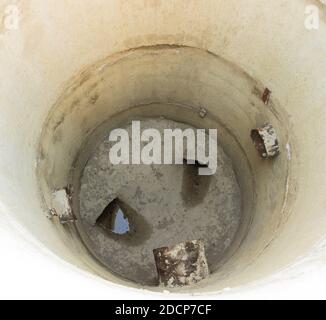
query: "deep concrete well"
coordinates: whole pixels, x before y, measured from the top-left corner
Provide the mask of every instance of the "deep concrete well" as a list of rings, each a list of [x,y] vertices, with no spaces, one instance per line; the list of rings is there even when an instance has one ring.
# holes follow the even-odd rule
[[[94,134],[103,132],[110,120],[125,115],[138,117],[144,112],[154,118],[161,116],[196,127],[218,128],[220,146],[230,160],[241,192],[241,222],[234,241],[210,277],[196,286],[183,289],[184,292],[216,293],[225,288],[236,288],[269,278],[312,254],[315,247],[325,239],[325,157],[326,45],[326,8],[320,1],[312,0],[269,1],[265,0],[243,1],[228,0],[184,1],[157,1],[151,0],[129,1],[54,1],[16,1],[21,17],[18,30],[0,29],[1,110],[0,211],[5,224],[9,217],[16,229],[23,228],[37,243],[68,263],[108,281],[109,286],[116,283],[139,288],[137,284],[121,278],[94,259],[84,245],[76,229],[69,225],[63,226],[48,217],[52,192],[74,182],[72,172],[79,169],[77,160],[87,156],[87,143]],[[250,132],[267,122],[273,124],[279,138],[281,154],[272,161],[260,159],[250,138]],[[309,3],[318,6],[320,13],[320,30],[307,30],[304,25],[306,7]],[[272,92],[268,102],[262,100],[267,87]],[[201,118],[197,115],[203,107],[207,110],[208,117]],[[0,0],[0,12],[11,2]],[[322,261],[325,249],[318,252]]]
[[[99,260],[110,269],[124,278],[142,284],[155,286],[158,282],[153,250],[166,246],[172,246],[193,239],[204,239],[210,272],[217,271],[235,238],[241,221],[241,196],[236,176],[233,170],[231,161],[220,148],[217,154],[218,167],[215,174],[210,176],[200,176],[196,165],[145,165],[112,165],[108,158],[111,147],[116,143],[108,141],[109,128],[105,125],[101,130],[105,138],[97,143],[99,133],[94,135],[77,163],[72,184],[74,192],[75,211],[78,216],[76,225],[84,242]],[[123,200],[122,206],[129,206],[124,211],[131,231],[124,236],[108,232],[97,222],[107,205],[114,199]],[[164,129],[189,129],[188,125],[160,118],[153,119],[143,118],[147,112],[143,109],[138,111],[137,119],[141,119],[142,130],[154,128],[159,129],[162,137]],[[126,127],[132,145],[131,125],[129,122]],[[156,108],[163,108],[165,113],[170,106],[163,105]],[[183,155],[188,155],[186,146]],[[164,149],[164,140],[160,145]],[[124,115],[131,115],[128,110]],[[112,126],[112,118],[109,122]]]

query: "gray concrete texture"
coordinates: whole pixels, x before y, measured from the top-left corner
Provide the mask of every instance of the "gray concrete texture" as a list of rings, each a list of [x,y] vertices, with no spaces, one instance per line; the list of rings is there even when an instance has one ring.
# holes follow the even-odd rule
[[[216,174],[209,176],[198,176],[198,168],[192,165],[112,165],[109,159],[110,148],[115,144],[109,141],[107,133],[105,138],[98,146],[88,161],[82,176],[79,198],[80,204],[80,221],[79,228],[83,228],[82,233],[86,233],[85,241],[90,249],[101,262],[118,275],[144,285],[157,285],[157,273],[153,253],[153,249],[172,246],[182,242],[200,239],[204,240],[209,268],[211,272],[215,272],[219,263],[232,242],[239,227],[241,216],[241,202],[240,191],[232,165],[231,161],[219,146],[216,160],[218,165]],[[122,201],[134,210],[127,212],[131,229],[130,233],[126,235],[116,235],[103,229],[95,223],[107,205],[116,198]],[[163,138],[163,129],[197,129],[187,125],[160,118],[140,121],[142,130],[154,128],[158,130]],[[132,143],[131,123],[121,128],[128,130],[130,141],[130,147]],[[184,152],[185,158],[188,151],[185,144]],[[140,147],[145,147],[144,141]],[[162,139],[162,151],[164,146]]]
[[[152,117],[162,116],[194,126],[219,128],[219,144],[232,163],[241,193],[241,222],[234,240],[216,272],[198,286],[187,288],[187,292],[217,292],[224,288],[244,286],[272,276],[291,265],[295,271],[298,259],[307,257],[325,236],[325,162],[326,40],[325,6],[318,0],[271,1],[264,0],[240,1],[236,0],[138,1],[105,0],[83,1],[56,0],[15,1],[22,15],[18,30],[10,31],[0,27],[1,106],[0,129],[1,136],[0,183],[1,218],[12,221],[19,231],[22,226],[31,240],[68,263],[107,280],[110,291],[118,284],[140,288],[132,282],[124,281],[98,262],[85,248],[73,226],[65,226],[47,218],[54,191],[73,183],[77,195],[79,178],[91,153],[85,142],[106,121],[124,112],[133,115],[150,110]],[[261,159],[252,144],[249,132],[265,123],[272,123],[278,135],[281,153],[278,158],[267,162]],[[320,14],[320,28],[310,31],[304,28],[306,7],[312,4],[318,7]],[[5,7],[10,1],[2,0],[0,4],[0,22]],[[209,117],[199,119],[198,114],[204,107]],[[318,252],[316,260],[323,262]],[[263,98],[265,92],[272,92]]]
[[[218,128],[218,143],[230,160],[241,192],[241,221],[232,243],[223,255],[218,254],[217,264],[208,280],[200,283],[200,287],[209,288],[211,283],[217,283],[222,287],[235,281],[243,271],[255,279],[256,273],[252,268],[247,269],[270,245],[289,215],[290,204],[293,199],[289,195],[295,184],[289,170],[290,160],[288,153],[284,152],[274,161],[263,161],[257,152],[250,137],[251,130],[265,123],[272,123],[279,137],[281,150],[291,149],[291,159],[295,159],[287,127],[282,124],[288,120],[288,116],[276,99],[270,98],[267,107],[262,98],[266,87],[244,72],[235,65],[209,52],[194,48],[170,45],[161,45],[134,49],[111,56],[84,71],[69,83],[65,92],[52,110],[42,136],[38,165],[38,176],[45,202],[50,208],[53,190],[60,189],[70,184],[74,187],[74,196],[78,195],[82,173],[97,144],[111,129],[120,127],[132,119],[147,118],[164,118],[189,125],[196,128]],[[71,239],[75,239],[74,244],[87,264],[98,273],[108,279],[112,277],[129,285],[135,285],[135,282],[126,282],[103,263],[98,262],[75,236],[74,226],[65,228],[71,245]],[[83,233],[77,220],[77,227],[84,243],[90,243]],[[74,200],[74,211],[77,216],[80,211],[79,202]],[[203,107],[207,112],[203,118]],[[102,206],[108,204],[103,201]]]

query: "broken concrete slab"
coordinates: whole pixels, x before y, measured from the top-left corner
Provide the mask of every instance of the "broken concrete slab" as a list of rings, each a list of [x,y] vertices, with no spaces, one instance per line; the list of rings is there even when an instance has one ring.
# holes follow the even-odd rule
[[[275,130],[273,126],[272,125],[267,123],[268,124],[266,124],[260,128],[254,129],[251,132],[251,137],[255,146],[262,158],[267,159],[269,159],[274,158],[280,154],[280,150],[278,138]]]
[[[56,190],[52,195],[52,207],[50,211],[53,216],[57,216],[62,224],[71,223],[69,222],[74,222],[76,219],[73,213],[71,203],[71,197],[68,192],[67,189]]]
[[[159,284],[162,286],[171,288],[182,287],[196,284],[209,276],[209,271],[206,258],[204,241],[200,240],[196,240],[192,241],[188,241],[169,248],[167,247],[160,248],[153,251],[156,263],[159,279]]]

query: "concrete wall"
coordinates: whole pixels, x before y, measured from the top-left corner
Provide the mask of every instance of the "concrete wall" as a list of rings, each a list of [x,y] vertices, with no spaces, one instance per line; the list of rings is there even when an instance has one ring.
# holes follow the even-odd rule
[[[201,291],[217,292],[226,287],[236,287],[272,276],[286,267],[293,271],[276,276],[280,278],[296,275],[299,269],[291,266],[304,257],[314,257],[311,269],[322,263],[325,252],[317,246],[318,254],[313,254],[315,246],[323,240],[326,223],[325,215],[324,156],[326,84],[326,39],[326,8],[320,1],[289,0],[285,1],[246,0],[164,1],[155,0],[121,1],[69,1],[32,0],[15,2],[20,10],[21,18],[18,30],[7,30],[4,26],[0,27],[0,68],[1,72],[0,101],[1,112],[0,125],[1,142],[0,177],[0,200],[1,224],[4,230],[9,223],[11,232],[23,232],[28,241],[34,241],[35,246],[87,271],[93,272],[113,281],[117,280],[92,262],[80,244],[67,232],[47,219],[36,171],[40,153],[40,139],[47,135],[53,139],[50,125],[44,132],[44,125],[55,118],[61,108],[69,108],[64,102],[75,97],[76,93],[83,94],[94,77],[98,77],[104,65],[127,55],[126,61],[133,60],[128,54],[136,54],[149,48],[161,48],[155,64],[143,63],[138,67],[139,74],[146,71],[158,80],[157,74],[150,73],[159,63],[164,48],[176,55],[175,50],[180,49],[182,57],[190,59],[188,63],[179,58],[183,72],[190,72],[192,65],[199,66],[196,75],[202,75],[207,84],[215,83],[217,92],[228,92],[224,104],[214,110],[213,94],[203,93],[210,111],[217,113],[224,109],[223,118],[245,150],[249,145],[244,136],[247,127],[258,124],[260,120],[272,117],[282,138],[283,156],[279,167],[274,168],[281,178],[275,181],[275,193],[265,187],[270,181],[265,172],[273,173],[272,169],[266,170],[254,160],[254,153],[248,155],[258,186],[252,189],[258,192],[252,226],[246,243],[234,261],[242,261],[244,267],[239,270],[232,263],[224,273],[212,278]],[[320,7],[320,30],[308,31],[304,25],[306,7],[309,3]],[[83,133],[72,129],[79,129],[82,117],[69,118],[75,125],[62,132],[76,152],[82,141]],[[118,85],[128,80],[128,68],[122,63],[114,73],[106,66],[107,80],[111,74]],[[265,86],[272,90],[272,108],[263,110],[263,104],[258,104],[257,93],[261,93]],[[56,149],[48,142],[46,152],[54,162],[72,159],[73,155],[58,153],[64,145]],[[172,65],[167,69],[161,64],[160,73],[176,74],[177,69],[172,72],[174,57],[164,60]],[[106,85],[100,90],[107,95],[97,102],[100,111],[110,97]],[[209,75],[207,64],[221,76],[228,75],[220,83]],[[276,197],[274,210],[266,212],[266,200]],[[0,13],[11,2],[0,1]],[[100,112],[89,128],[99,124]],[[179,103],[188,96],[176,93]],[[230,96],[236,101],[231,109]],[[231,93],[234,88],[240,89],[238,94]],[[244,262],[245,252],[250,252]],[[30,276],[38,277],[37,271]],[[129,105],[121,103],[121,108]],[[107,287],[114,290],[108,282]],[[62,274],[70,271],[63,269]]]

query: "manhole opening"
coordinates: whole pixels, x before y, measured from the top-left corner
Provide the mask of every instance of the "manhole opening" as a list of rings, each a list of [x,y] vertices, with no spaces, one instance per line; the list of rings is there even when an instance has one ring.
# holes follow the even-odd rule
[[[123,205],[119,199],[115,199],[114,201],[110,202],[106,208],[105,208],[100,216],[97,220],[96,225],[107,231],[117,235],[124,235],[130,233],[130,225],[128,217],[123,208]]]

